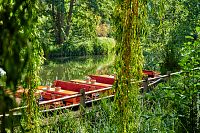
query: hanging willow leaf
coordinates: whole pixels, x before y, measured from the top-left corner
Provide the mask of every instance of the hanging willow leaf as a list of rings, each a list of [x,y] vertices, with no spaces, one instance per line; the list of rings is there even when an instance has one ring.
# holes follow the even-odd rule
[[[132,79],[139,80],[141,77],[143,58],[140,45],[140,31],[141,33],[140,23],[142,26],[142,21],[145,17],[145,1],[133,0],[117,0],[117,5],[115,9],[115,18],[116,38],[117,42],[116,49],[116,57],[115,66],[117,74],[115,86],[116,94],[115,99],[117,114],[119,118],[117,122],[121,125],[119,128],[120,132],[136,132],[137,130],[139,119],[139,103],[138,99],[139,91],[139,86],[136,84],[132,84],[131,81]]]

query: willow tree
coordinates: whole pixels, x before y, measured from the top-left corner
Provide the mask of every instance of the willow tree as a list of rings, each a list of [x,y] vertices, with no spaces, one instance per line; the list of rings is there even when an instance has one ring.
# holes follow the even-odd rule
[[[36,87],[38,79],[38,76],[37,76],[42,60],[43,53],[39,44],[37,40],[37,33],[36,26],[38,26],[37,22],[37,11],[36,0],[26,0],[22,1],[18,0],[14,1],[10,0],[5,0],[4,2],[0,1],[0,35],[1,33],[0,42],[0,66],[6,73],[5,82],[3,86],[0,90],[0,114],[3,114],[1,125],[1,132],[5,132],[5,114],[10,112],[8,110],[14,107],[10,105],[15,101],[12,95],[8,95],[8,91],[14,95],[18,85],[22,83],[21,81],[26,80],[26,85],[25,87],[29,90],[26,103],[27,107],[23,116],[25,118],[23,122],[24,126],[24,131],[37,132],[38,123],[36,119],[37,110],[36,102],[34,98],[34,88]],[[13,128],[11,128],[11,132],[13,132]]]
[[[131,82],[141,79],[142,71],[143,58],[140,45],[140,31],[141,33],[140,24],[140,16],[141,11],[139,9],[143,8],[143,1],[135,0],[117,0],[117,5],[115,9],[115,14],[116,36],[117,43],[116,50],[116,58],[115,65],[117,74],[116,78],[115,89],[116,92],[115,101],[117,108],[116,112],[118,117],[116,122],[120,122],[116,125],[119,125],[119,132],[136,132],[138,127],[140,106],[138,99],[139,93],[139,88],[138,84],[134,84]]]

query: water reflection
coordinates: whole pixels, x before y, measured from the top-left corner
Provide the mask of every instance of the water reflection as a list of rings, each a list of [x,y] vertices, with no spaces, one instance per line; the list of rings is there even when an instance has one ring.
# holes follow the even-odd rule
[[[50,84],[55,80],[64,80],[79,79],[83,79],[89,74],[96,74],[98,68],[103,66],[107,66],[111,64],[112,64],[113,60],[114,60],[113,56],[95,56],[91,57],[79,57],[67,58],[63,58],[51,60],[46,61],[44,66],[43,66],[41,71],[40,74],[41,80],[41,84],[44,85]],[[108,73],[112,71],[109,70]]]

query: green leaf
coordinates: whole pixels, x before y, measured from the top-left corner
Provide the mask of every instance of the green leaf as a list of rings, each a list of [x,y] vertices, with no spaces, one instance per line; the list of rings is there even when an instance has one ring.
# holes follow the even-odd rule
[[[191,36],[185,36],[185,38],[190,39],[195,39]]]

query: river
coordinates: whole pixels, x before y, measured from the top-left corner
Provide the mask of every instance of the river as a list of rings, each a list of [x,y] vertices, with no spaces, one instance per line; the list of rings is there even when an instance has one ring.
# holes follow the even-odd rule
[[[43,66],[42,65],[42,69],[40,73],[41,83],[43,85],[51,84],[54,80],[65,80],[65,81],[73,79],[83,79],[89,74],[96,74],[103,73],[112,74],[113,72],[112,70],[113,66],[114,56],[109,56],[111,55],[107,56],[101,56],[83,57],[63,58],[51,60],[47,60]]]

